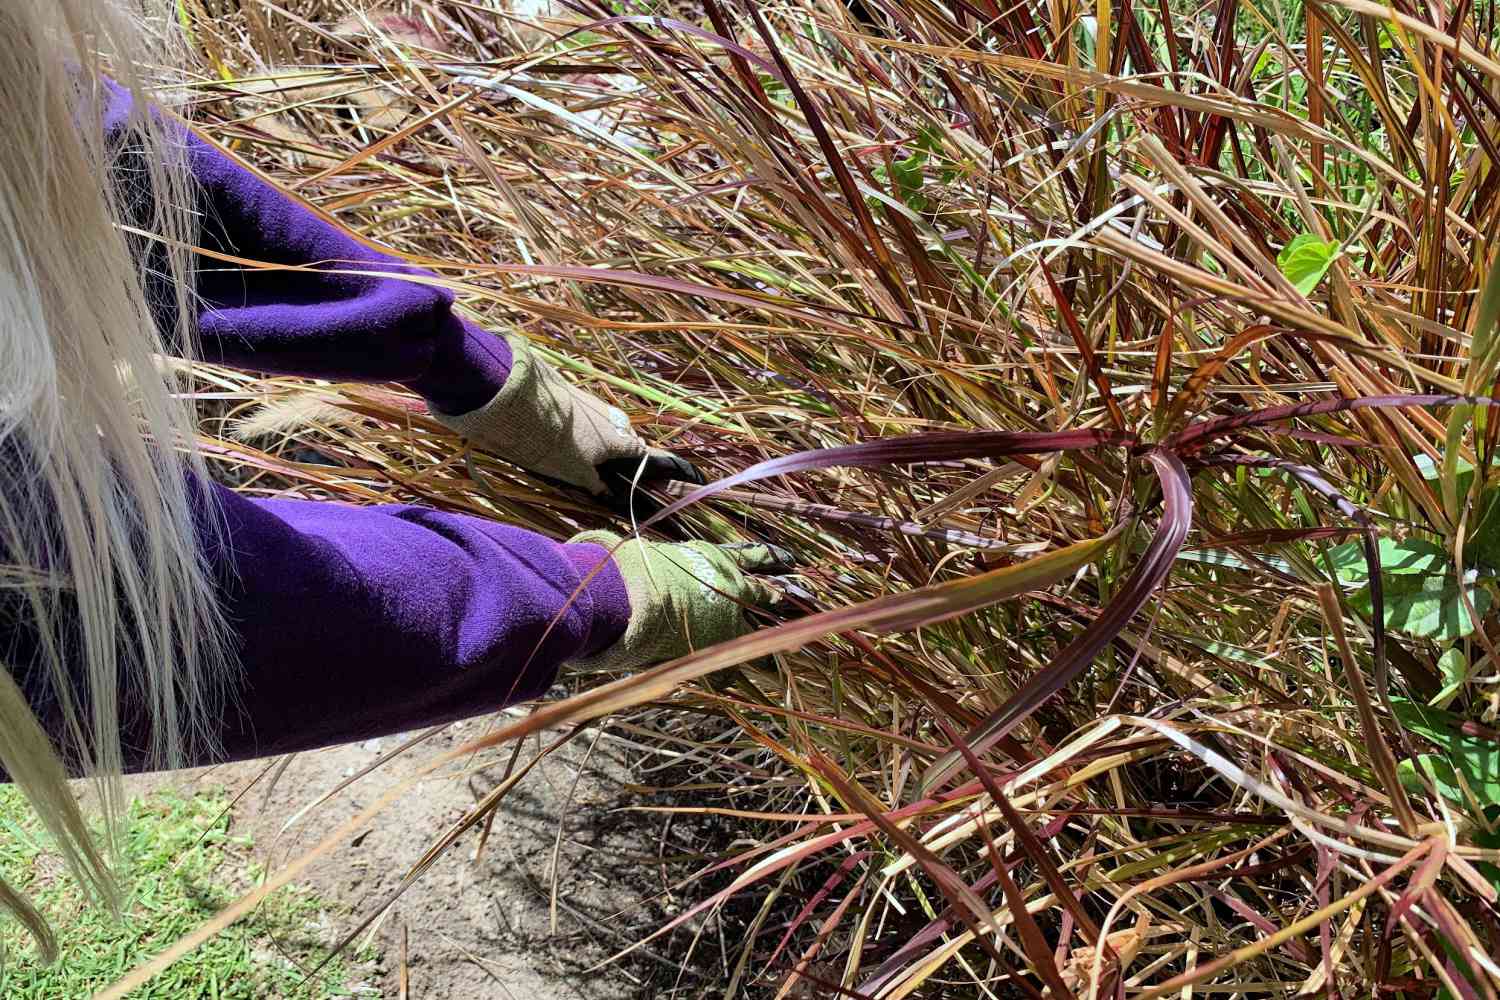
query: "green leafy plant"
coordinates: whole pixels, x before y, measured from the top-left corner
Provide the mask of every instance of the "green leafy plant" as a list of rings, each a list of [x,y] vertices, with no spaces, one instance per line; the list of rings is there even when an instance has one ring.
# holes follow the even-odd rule
[[[1419,773],[1434,781],[1439,792],[1452,802],[1481,814],[1493,809],[1500,809],[1500,743],[1493,739],[1467,735],[1463,730],[1463,719],[1449,712],[1397,698],[1393,703],[1393,708],[1402,725],[1440,747],[1441,754],[1423,754],[1415,759],[1401,762],[1401,773],[1409,788],[1417,789],[1420,785]]]
[[[927,213],[933,205],[923,193],[930,161],[942,157],[940,134],[928,125],[919,130],[914,147],[907,156],[892,160],[889,172],[882,163],[871,171],[876,180],[889,185],[893,194],[916,213]],[[939,184],[945,185],[952,182],[959,172],[953,165],[943,165],[936,171]]]
[[[1340,244],[1324,241],[1310,234],[1299,234],[1288,243],[1278,256],[1277,262],[1282,272],[1300,293],[1310,295],[1320,283],[1338,256],[1341,249]]]
[[[1383,537],[1378,544],[1386,621],[1390,628],[1414,637],[1450,641],[1471,634],[1478,624],[1465,610],[1461,594],[1466,595],[1481,619],[1492,603],[1490,590],[1479,583],[1477,571],[1468,570],[1461,582],[1455,572],[1450,555],[1437,544],[1417,537],[1396,541]],[[1350,597],[1351,604],[1367,617],[1373,617],[1373,595],[1362,543],[1350,542],[1334,548],[1329,555],[1340,581],[1360,586]]]
[[[1437,664],[1442,686],[1438,694],[1432,699],[1431,704],[1440,708],[1445,707],[1461,691],[1469,676],[1469,659],[1462,647],[1456,645],[1445,650],[1438,658]]]
[[[1490,485],[1482,489],[1467,524],[1464,556],[1467,564],[1480,567],[1493,574],[1500,574],[1500,485]],[[1471,494],[1475,473],[1473,463],[1459,457],[1454,464],[1456,471],[1455,483],[1457,496],[1462,500],[1467,500]],[[1414,462],[1424,478],[1437,495],[1441,495],[1441,469],[1425,453],[1415,457]]]

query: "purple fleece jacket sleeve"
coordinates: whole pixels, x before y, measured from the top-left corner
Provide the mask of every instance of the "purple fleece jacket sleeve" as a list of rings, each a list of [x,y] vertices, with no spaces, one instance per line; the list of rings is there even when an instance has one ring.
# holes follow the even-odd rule
[[[452,292],[422,281],[433,275],[370,247],[293,199],[189,130],[181,129],[189,167],[197,186],[201,246],[215,253],[264,264],[296,266],[299,270],[254,268],[200,255],[197,271],[199,351],[204,360],[260,372],[363,381],[404,383],[444,414],[464,414],[489,402],[503,385],[511,366],[511,352],[504,339],[485,332],[454,313]],[[120,135],[134,107],[128,91],[112,83],[104,118],[106,135]]]
[[[295,499],[252,499],[195,479],[190,484],[203,544],[235,659],[207,733],[189,743],[187,764],[198,765],[305,750],[452,721],[539,696],[552,684],[560,663],[605,649],[623,632],[631,608],[617,568],[604,549],[593,544],[561,544],[517,527],[407,505],[357,507]],[[0,646],[38,718],[71,763],[77,762],[35,628],[27,623],[24,598],[0,590]],[[152,724],[127,680],[120,709],[123,758],[127,771],[148,767]],[[82,674],[69,678],[77,698],[88,701]],[[7,443],[0,443],[0,469],[6,468]]]
[[[355,507],[311,500],[251,500],[215,484],[204,504],[205,524],[217,516],[220,529],[203,532],[242,669],[229,690],[218,735],[223,759],[239,759],[328,745],[463,718],[541,695],[552,684],[559,663],[599,651],[619,637],[629,616],[629,602],[617,569],[600,546],[560,544],[518,527],[406,505]]]
[[[627,590],[614,562],[597,546],[563,544],[520,528],[411,506],[354,507],[322,501],[250,499],[214,484],[194,484],[202,538],[241,667],[224,698],[216,759],[235,759],[318,747],[470,716],[537,696],[551,684],[561,663],[602,650],[622,635],[631,612]],[[207,261],[199,278],[203,350],[208,359],[265,371],[351,379],[404,381],[446,412],[460,413],[487,402],[503,381],[511,360],[503,343],[454,317],[449,292],[401,278],[418,272],[366,247],[289,199],[199,139],[188,135],[189,156],[203,194],[204,238],[210,249],[260,261],[311,265],[310,272],[255,271]],[[140,768],[148,723],[125,708],[126,765]],[[130,103],[117,88],[105,122],[111,135],[119,133]],[[114,178],[129,201],[143,195],[127,170]],[[45,721],[47,697],[39,689],[34,702]],[[166,311],[174,296],[155,295],[154,307]]]

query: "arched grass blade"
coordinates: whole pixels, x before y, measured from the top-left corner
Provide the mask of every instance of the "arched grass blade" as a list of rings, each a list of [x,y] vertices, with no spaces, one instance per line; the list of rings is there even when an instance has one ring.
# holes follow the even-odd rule
[[[1190,477],[1180,458],[1170,452],[1154,451],[1148,456],[1157,474],[1165,501],[1161,524],[1137,567],[1102,613],[1057,658],[1049,668],[1038,672],[1017,692],[964,739],[976,755],[982,755],[1088,667],[1100,651],[1120,633],[1167,577],[1191,527],[1193,505]],[[932,764],[923,776],[921,786],[925,793],[937,789],[961,768],[964,758],[954,749]]]
[[[761,462],[735,474],[702,487],[670,504],[640,526],[645,528],[674,515],[690,505],[721,492],[757,480],[804,471],[838,467],[876,468],[971,458],[985,458],[1045,454],[1107,446],[1128,446],[1136,443],[1135,436],[1112,431],[1084,430],[1059,432],[948,432],[900,436],[838,447],[804,451]]]

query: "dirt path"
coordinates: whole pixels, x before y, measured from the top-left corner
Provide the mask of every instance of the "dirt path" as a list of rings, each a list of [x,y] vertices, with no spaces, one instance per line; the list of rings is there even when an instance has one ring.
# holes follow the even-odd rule
[[[625,962],[589,972],[594,965],[660,925],[664,911],[655,899],[672,873],[651,860],[671,853],[662,817],[620,808],[643,801],[620,787],[631,778],[629,742],[607,732],[586,732],[542,761],[505,799],[482,857],[474,861],[477,832],[470,830],[390,911],[377,930],[378,963],[361,984],[398,998],[403,934],[407,939],[409,995],[412,999],[491,998],[498,1000],[610,1000],[664,996],[695,979],[655,952],[638,952]],[[484,720],[457,724],[362,779],[278,837],[278,830],[301,809],[405,740],[391,737],[296,756],[265,795],[268,778],[253,787],[234,807],[230,829],[254,835],[256,860],[273,867],[308,847],[436,755],[481,731]],[[339,852],[320,862],[301,881],[355,914],[334,920],[329,943],[348,933],[392,891],[430,843],[503,779],[504,758],[498,764],[455,776],[425,781]],[[239,793],[266,770],[266,762],[248,762],[207,770],[132,779],[137,792],[169,784],[185,791],[216,785]],[[538,745],[526,744],[519,762],[530,760]]]

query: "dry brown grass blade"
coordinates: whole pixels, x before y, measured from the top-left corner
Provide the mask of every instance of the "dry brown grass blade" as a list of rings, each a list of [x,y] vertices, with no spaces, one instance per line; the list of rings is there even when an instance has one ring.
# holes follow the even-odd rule
[[[1361,722],[1362,729],[1371,749],[1373,761],[1402,830],[1408,837],[1416,837],[1420,825],[1397,774],[1395,759],[1379,728],[1368,692],[1343,627],[1343,608],[1333,584],[1321,584],[1317,588],[1319,602],[1338,649]]]
[[[1413,848],[1397,862],[1344,897],[1310,914],[1253,944],[1245,946],[1205,964],[1194,970],[1142,991],[1138,996],[1143,1000],[1150,1000],[1180,991],[1189,985],[1203,981],[1226,969],[1242,963],[1316,927],[1325,920],[1352,907],[1367,897],[1379,891],[1421,859],[1433,847],[1429,841]]]

